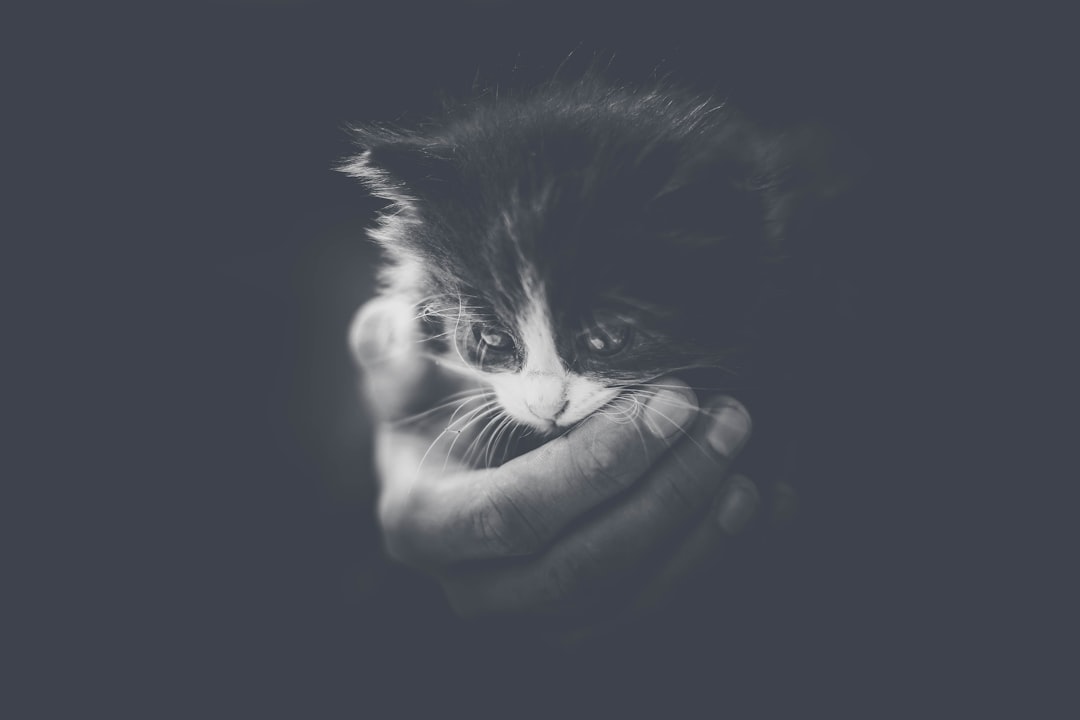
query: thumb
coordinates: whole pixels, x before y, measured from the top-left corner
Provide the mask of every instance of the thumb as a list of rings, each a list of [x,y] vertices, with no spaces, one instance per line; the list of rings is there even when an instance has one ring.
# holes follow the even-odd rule
[[[352,320],[348,334],[348,344],[353,357],[362,372],[362,389],[376,418],[383,421],[392,421],[408,415],[434,395],[433,378],[435,374],[435,363],[423,353],[415,317],[415,307],[406,301],[388,297],[377,297],[361,307]]]

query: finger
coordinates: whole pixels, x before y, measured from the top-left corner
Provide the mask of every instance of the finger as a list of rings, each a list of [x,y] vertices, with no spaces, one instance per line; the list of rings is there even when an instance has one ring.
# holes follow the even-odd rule
[[[549,641],[557,646],[572,647],[604,635],[615,633],[640,620],[642,616],[660,605],[665,598],[705,568],[713,566],[729,544],[731,536],[741,534],[758,512],[759,499],[756,485],[744,476],[736,474],[729,476],[718,493],[716,500],[685,538],[680,538],[672,555],[649,580],[630,605],[591,621],[584,625],[560,630],[550,636]]]
[[[630,614],[637,614],[657,606],[669,595],[693,577],[714,567],[726,548],[732,544],[732,539],[746,533],[751,527],[765,523],[775,531],[788,528],[796,517],[799,503],[797,491],[789,483],[782,481],[767,483],[759,489],[758,485],[744,475],[735,474],[730,476],[718,493],[712,507],[679,544],[668,560],[640,593]]]
[[[642,590],[635,601],[633,612],[645,611],[658,605],[666,596],[692,576],[703,566],[719,557],[731,539],[744,533],[758,517],[761,500],[757,486],[748,478],[740,474],[733,474],[727,478],[709,509]]]
[[[390,553],[413,565],[432,567],[468,560],[519,556],[535,553],[547,545],[579,516],[631,487],[664,452],[697,415],[696,397],[688,387],[675,381],[650,394],[631,420],[602,413],[592,415],[570,432],[497,468],[449,475],[423,472],[424,458],[417,461],[411,480],[387,484],[380,500],[380,519]]]
[[[366,369],[373,370],[383,369],[408,356],[417,336],[415,329],[414,310],[412,305],[402,300],[387,296],[379,296],[362,305],[352,319],[348,332],[348,345],[357,363]]]
[[[444,585],[455,609],[463,614],[536,612],[541,614],[576,612],[599,600],[637,570],[667,538],[711,501],[730,464],[747,441],[752,423],[744,407],[732,398],[717,398],[702,414],[702,419],[679,445],[663,458],[633,490],[615,500],[595,518],[560,539],[533,562],[461,573]]]
[[[760,498],[755,484],[743,475],[731,474],[723,483],[715,500],[685,537],[679,538],[674,551],[636,596],[632,604],[577,627],[561,628],[547,639],[556,645],[567,647],[581,644],[600,636],[615,633],[637,621],[646,613],[658,606],[671,593],[705,568],[714,565],[733,536],[742,534],[759,513]]]
[[[451,391],[445,373],[439,372],[435,363],[424,353],[415,318],[415,309],[412,304],[390,297],[378,297],[362,306],[351,323],[348,335],[349,346],[355,360],[362,371],[362,387],[371,412],[378,420],[389,421],[397,420],[415,413]]]

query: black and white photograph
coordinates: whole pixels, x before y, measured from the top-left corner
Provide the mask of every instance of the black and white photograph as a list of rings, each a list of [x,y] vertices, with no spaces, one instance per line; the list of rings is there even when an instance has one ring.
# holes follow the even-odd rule
[[[475,0],[222,0],[215,2],[39,4],[7,22],[9,153],[9,376],[7,449],[11,520],[6,718],[854,718],[1067,717],[1076,664],[1073,544],[1064,537],[1076,464],[1054,464],[1048,447],[1068,447],[1067,383],[1054,376],[1076,329],[1065,250],[1076,231],[1051,219],[1070,202],[1055,172],[1067,169],[1063,25],[1035,10],[862,4]]]

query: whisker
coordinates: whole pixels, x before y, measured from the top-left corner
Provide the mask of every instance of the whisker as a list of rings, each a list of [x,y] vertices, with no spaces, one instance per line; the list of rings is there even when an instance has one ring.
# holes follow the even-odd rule
[[[513,420],[508,414],[504,416],[494,431],[489,441],[487,451],[485,458],[485,465],[492,468],[494,461],[494,456],[498,449],[501,438],[504,432],[513,425]]]
[[[447,422],[446,428],[449,430],[452,430],[452,426],[455,422],[457,420],[457,416],[466,403],[463,403],[457,407],[451,415]],[[467,414],[466,417],[474,412],[475,412],[475,408]],[[485,403],[481,408],[485,407],[489,403]]]
[[[496,403],[493,401],[480,408],[481,412],[473,416],[462,428],[449,431],[455,434],[447,453],[446,459],[444,460],[443,469],[445,471],[449,460],[457,443],[465,429],[474,422],[486,415],[498,410]]]
[[[648,445],[639,425],[635,423],[632,425],[642,446],[646,458],[649,458]],[[640,412],[640,408],[644,408],[646,406],[636,397],[632,398],[636,404],[634,409],[635,413]]]
[[[678,432],[686,436],[689,441],[693,444],[704,454],[708,455],[706,449],[684,428],[674,421],[667,414],[653,407],[643,403],[642,407],[646,414],[650,412],[654,413],[667,421],[677,428]],[[668,442],[669,447],[674,443]]]
[[[459,408],[472,401],[483,399],[490,391],[486,389],[470,389],[448,395],[446,401],[426,410],[395,420],[389,425],[396,427],[416,422],[438,412],[445,410],[459,402]]]
[[[460,434],[479,417],[486,413],[485,408],[490,408],[494,401],[491,402],[468,412],[462,419],[472,417],[460,428],[451,428],[450,425],[453,421],[444,428],[429,445],[417,467],[418,474],[434,447],[448,434],[454,434],[456,439],[450,443],[452,448]],[[447,465],[449,457],[449,448],[448,453],[443,465],[444,469]]]
[[[647,406],[647,402],[642,402],[641,397],[650,397],[650,395],[642,391],[634,394],[631,396],[643,413],[654,412],[673,424],[670,417],[655,408]],[[677,430],[687,437],[703,454],[707,451],[697,442],[689,432],[681,427]],[[672,458],[685,470],[690,473],[692,470],[682,458],[676,453]],[[640,439],[647,454],[647,448],[645,445],[645,440],[639,425],[634,425],[635,429]],[[667,445],[668,449],[674,444],[674,440],[668,440]]]
[[[482,420],[487,416],[498,413],[499,409],[496,403],[492,401],[479,408],[475,409],[458,421],[462,423],[458,428],[447,427],[444,433],[449,433],[455,435],[447,451],[447,455],[444,461],[444,471],[448,463],[452,453],[457,443],[466,430],[476,423]],[[462,461],[468,464],[466,450],[466,455],[462,457]],[[478,436],[485,431],[481,429]]]
[[[520,441],[524,433],[525,426],[516,421],[512,421],[508,429],[507,435],[504,441],[502,458],[500,460],[500,465],[506,462]]]
[[[644,390],[660,388],[666,389],[681,390],[688,388],[695,392],[729,392],[735,390],[741,390],[754,389],[759,386],[742,384],[735,386],[728,384],[710,385],[712,386],[682,384],[643,382],[635,382],[614,386],[623,389],[639,389]]]
[[[620,394],[613,399],[607,404],[598,410],[596,414],[602,415],[611,419],[620,424],[632,421],[636,413],[636,408],[639,401],[629,394]],[[625,407],[620,407],[620,405],[625,405]]]
[[[501,407],[496,407],[492,416],[487,419],[484,425],[477,433],[466,450],[463,456],[463,460],[472,466],[479,465],[483,453],[482,446],[486,447],[486,443],[490,440],[489,432],[492,426],[502,422],[504,412]],[[469,458],[475,454],[475,461]]]

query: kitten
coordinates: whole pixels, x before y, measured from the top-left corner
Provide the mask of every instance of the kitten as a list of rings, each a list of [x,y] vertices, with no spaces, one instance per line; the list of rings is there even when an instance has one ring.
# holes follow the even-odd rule
[[[792,263],[791,231],[817,202],[835,193],[839,184],[828,176],[821,138],[805,131],[781,133],[761,129],[721,101],[657,83],[642,87],[617,86],[589,76],[569,84],[551,83],[529,94],[489,98],[449,110],[444,118],[416,129],[355,128],[362,152],[341,167],[391,204],[372,234],[390,256],[381,293],[415,307],[429,342],[445,363],[489,385],[500,407],[514,422],[544,436],[562,432],[644,382],[668,374],[695,377],[694,372],[709,371],[708,388],[728,391],[747,386],[761,332],[763,294]]]

